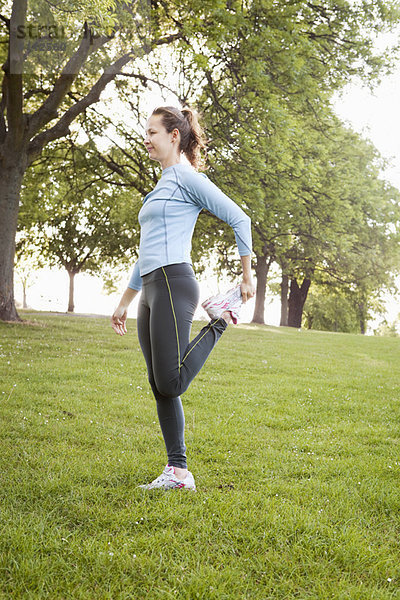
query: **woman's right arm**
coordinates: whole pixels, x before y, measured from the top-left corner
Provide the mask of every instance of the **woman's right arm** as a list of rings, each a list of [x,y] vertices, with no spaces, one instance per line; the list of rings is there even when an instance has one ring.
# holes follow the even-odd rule
[[[128,307],[141,289],[142,286],[139,268],[139,261],[137,261],[134,267],[132,275],[128,284],[128,286],[123,295],[118,306],[111,317],[111,325],[115,332],[120,335],[124,335],[127,331],[126,325],[127,313]]]

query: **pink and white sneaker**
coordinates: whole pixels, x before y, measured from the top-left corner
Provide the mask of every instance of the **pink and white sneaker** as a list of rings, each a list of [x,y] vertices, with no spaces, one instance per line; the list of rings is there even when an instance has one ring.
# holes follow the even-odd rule
[[[184,489],[194,491],[196,491],[195,481],[192,473],[188,471],[186,478],[183,480],[178,479],[175,474],[175,470],[173,466],[167,465],[161,475],[154,480],[148,484],[142,484],[137,487],[148,490],[157,489],[162,489],[166,490],[175,489]]]
[[[216,295],[209,298],[202,303],[202,306],[211,319],[220,318],[224,311],[228,311],[230,312],[233,324],[237,324],[240,309],[242,305],[242,300],[240,284],[238,285],[228,291],[228,292]]]

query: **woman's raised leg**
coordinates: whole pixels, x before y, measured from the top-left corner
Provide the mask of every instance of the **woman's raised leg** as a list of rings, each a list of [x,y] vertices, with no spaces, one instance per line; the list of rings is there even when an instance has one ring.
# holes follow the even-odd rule
[[[156,280],[157,287],[149,291],[153,297],[149,297],[150,315],[150,339],[154,380],[158,391],[165,397],[176,397],[185,392],[194,378],[201,369],[215,345],[227,327],[227,323],[223,318],[213,319],[205,326],[193,340],[189,342],[193,316],[199,301],[199,285],[195,277],[168,276],[167,268],[161,267],[165,279]]]

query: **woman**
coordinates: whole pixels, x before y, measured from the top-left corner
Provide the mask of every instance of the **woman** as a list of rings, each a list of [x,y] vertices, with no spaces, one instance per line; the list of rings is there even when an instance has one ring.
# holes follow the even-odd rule
[[[256,294],[251,275],[251,223],[249,217],[204,174],[194,170],[200,165],[200,150],[205,148],[203,133],[196,116],[189,108],[181,109],[168,106],[155,109],[147,122],[144,143],[151,158],[159,162],[162,168],[162,175],[153,191],[145,196],[139,215],[141,230],[139,258],[134,267],[131,278],[118,306],[111,318],[111,325],[118,335],[126,334],[127,308],[138,292],[142,289],[137,318],[138,338],[147,366],[149,382],[157,402],[157,412],[167,451],[168,463],[162,474],[153,481],[140,487],[147,489],[166,489],[179,488],[195,490],[194,478],[187,468],[184,434],[184,415],[180,396],[188,387],[205,362],[211,351],[231,320],[236,324],[240,305]],[[198,215],[205,208],[232,226],[243,266],[243,279],[240,285],[227,293],[209,299],[202,305],[212,319],[189,344],[189,339],[193,316],[199,301],[199,284],[195,278],[190,256],[192,234]],[[190,165],[181,162],[182,152],[188,158]]]

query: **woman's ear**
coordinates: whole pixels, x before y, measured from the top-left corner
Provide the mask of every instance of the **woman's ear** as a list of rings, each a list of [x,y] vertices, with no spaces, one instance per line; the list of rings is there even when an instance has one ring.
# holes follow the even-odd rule
[[[178,138],[179,134],[179,131],[176,127],[172,132],[172,140],[170,141],[174,142]]]

